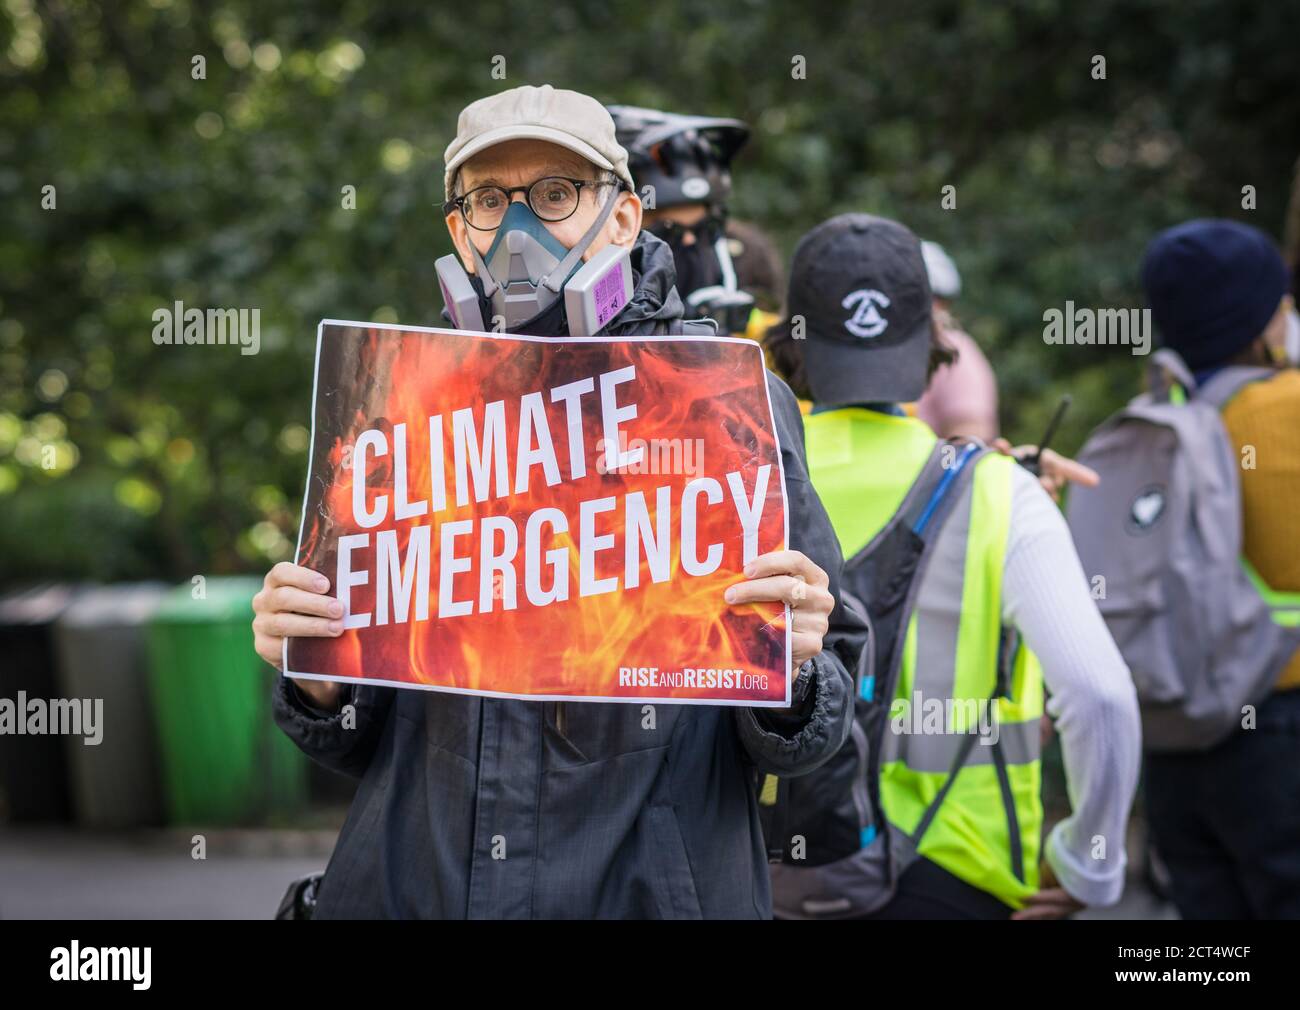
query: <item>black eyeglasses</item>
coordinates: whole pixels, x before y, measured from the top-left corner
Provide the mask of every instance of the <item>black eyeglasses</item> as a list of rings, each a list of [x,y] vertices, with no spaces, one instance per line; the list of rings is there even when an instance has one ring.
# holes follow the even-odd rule
[[[563,221],[575,213],[579,205],[581,193],[584,188],[598,189],[602,186],[619,184],[608,180],[585,180],[551,176],[540,179],[527,186],[508,188],[490,185],[478,187],[461,196],[450,199],[444,203],[444,215],[459,209],[468,225],[476,230],[493,231],[499,226],[516,193],[523,193],[530,208],[541,220],[552,223]]]

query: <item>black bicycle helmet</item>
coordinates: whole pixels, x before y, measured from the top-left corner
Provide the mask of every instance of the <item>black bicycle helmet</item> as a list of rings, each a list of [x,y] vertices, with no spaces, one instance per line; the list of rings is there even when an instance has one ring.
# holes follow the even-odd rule
[[[664,208],[689,204],[723,205],[731,194],[730,162],[749,137],[750,127],[736,119],[681,115],[631,106],[614,105],[607,107],[615,123],[617,140],[628,151],[630,168],[638,190],[647,185],[654,187],[654,208]]]

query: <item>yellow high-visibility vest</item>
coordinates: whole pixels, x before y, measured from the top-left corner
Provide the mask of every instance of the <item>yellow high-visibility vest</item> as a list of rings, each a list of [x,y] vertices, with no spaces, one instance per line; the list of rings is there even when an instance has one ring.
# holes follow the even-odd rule
[[[1012,458],[989,452],[975,461],[975,470],[937,538],[919,586],[891,704],[891,729],[885,732],[880,784],[883,813],[893,826],[910,836],[947,780],[953,760],[974,719],[995,693],[1001,651],[1007,638],[1001,616],[1002,582],[1011,509]],[[1005,693],[993,703],[992,719],[1001,747],[974,745],[936,816],[920,840],[918,852],[965,881],[1016,908],[1038,888],[1042,821],[1039,729],[1044,697],[1041,667],[1028,648],[1016,649]],[[811,414],[805,420],[809,473],[848,560],[863,549],[894,515],[934,449],[937,438],[923,421],[860,408],[847,408]]]

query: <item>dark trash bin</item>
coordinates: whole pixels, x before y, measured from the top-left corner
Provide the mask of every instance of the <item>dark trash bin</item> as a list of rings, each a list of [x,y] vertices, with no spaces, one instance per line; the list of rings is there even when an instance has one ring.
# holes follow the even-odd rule
[[[116,828],[162,824],[163,808],[145,641],[146,627],[168,590],[164,583],[157,582],[88,588],[79,594],[57,621],[55,633],[60,687],[65,697],[95,699],[102,703],[102,725],[99,744],[88,745],[78,738],[65,739],[74,811],[78,822],[89,827]]]
[[[60,700],[55,671],[54,623],[75,596],[76,588],[66,585],[44,585],[0,596],[0,821],[23,822],[49,822],[70,820],[71,812],[64,739],[52,732],[49,718],[54,702]],[[33,718],[44,709],[45,715],[38,724]],[[26,732],[39,726],[41,732]]]

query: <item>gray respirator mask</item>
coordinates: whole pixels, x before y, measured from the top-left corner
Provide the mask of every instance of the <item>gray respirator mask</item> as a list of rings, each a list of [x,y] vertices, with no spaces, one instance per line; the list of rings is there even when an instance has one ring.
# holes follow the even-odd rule
[[[528,324],[552,308],[563,297],[569,336],[592,336],[605,327],[631,299],[633,285],[629,250],[610,244],[583,265],[582,257],[613,211],[618,194],[617,188],[603,205],[596,219],[573,247],[565,249],[524,201],[512,202],[498,226],[493,243],[484,256],[470,243],[476,276],[482,288],[481,296],[456,254],[441,257],[434,264],[449,317],[456,329],[528,333]]]

